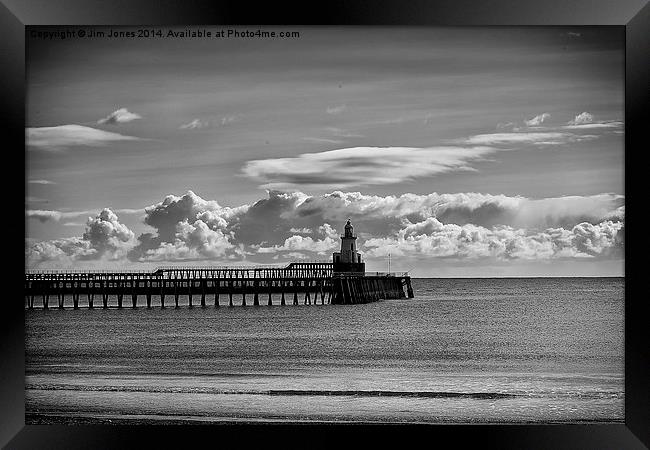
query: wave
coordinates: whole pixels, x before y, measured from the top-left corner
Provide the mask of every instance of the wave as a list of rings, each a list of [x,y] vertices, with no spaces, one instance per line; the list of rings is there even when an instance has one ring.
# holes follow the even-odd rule
[[[234,390],[205,387],[174,387],[152,386],[101,386],[57,384],[42,384],[37,385],[27,385],[25,389],[38,390],[58,390],[81,391],[116,392],[169,393],[239,395],[297,396],[325,396],[348,397],[400,397],[423,398],[488,400],[519,398],[536,398],[563,397],[589,399],[614,398],[623,398],[624,394],[619,392],[597,391],[593,392],[539,393],[471,392],[425,391],[354,390],[297,390],[293,389],[265,390]]]

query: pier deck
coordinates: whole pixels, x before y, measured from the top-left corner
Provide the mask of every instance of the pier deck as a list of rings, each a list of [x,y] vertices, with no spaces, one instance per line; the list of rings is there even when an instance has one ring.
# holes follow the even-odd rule
[[[281,294],[280,304],[298,304],[298,293],[303,294],[303,304],[327,304],[347,304],[364,303],[381,299],[414,297],[408,274],[359,273],[334,273],[332,263],[307,262],[295,263],[282,267],[161,267],[151,272],[137,271],[112,272],[106,271],[26,271],[25,276],[25,294],[27,308],[33,309],[38,298],[43,309],[53,306],[64,308],[67,300],[76,309],[80,307],[79,297],[87,297],[87,308],[116,306],[121,309],[130,298],[130,307],[137,308],[139,296],[145,296],[147,307],[152,307],[152,297],[158,297],[162,308],[166,307],[165,300],[170,297],[174,299],[174,305],[178,308],[180,296],[187,296],[191,308],[197,299],[199,306],[205,306],[209,303],[219,307],[221,295],[227,297],[229,305],[233,306],[233,295],[241,295],[242,305],[247,306],[247,295],[254,305],[260,305],[260,297],[265,298],[268,305],[272,305],[272,294]],[[56,298],[56,305],[50,305],[50,297]],[[117,303],[109,306],[110,298]],[[96,297],[102,304],[95,304]]]

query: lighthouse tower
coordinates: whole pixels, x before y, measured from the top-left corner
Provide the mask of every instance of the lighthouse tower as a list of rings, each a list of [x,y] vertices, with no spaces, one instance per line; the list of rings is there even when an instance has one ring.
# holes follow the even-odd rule
[[[341,240],[341,251],[333,253],[333,272],[365,272],[365,263],[362,261],[361,254],[356,251],[356,241],[357,237],[354,232],[350,219],[348,219],[344,229],[344,234],[340,236]]]

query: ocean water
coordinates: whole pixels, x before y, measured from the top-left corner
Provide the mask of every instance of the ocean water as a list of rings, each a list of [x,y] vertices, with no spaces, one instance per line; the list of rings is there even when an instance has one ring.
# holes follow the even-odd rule
[[[415,299],[388,300],[360,305],[302,305],[279,306],[279,298],[274,298],[275,306],[266,306],[266,296],[259,299],[264,306],[224,306],[228,299],[221,296],[221,306],[172,308],[132,309],[26,310],[26,423],[196,423],[228,421],[467,423],[527,423],[624,422],[624,278],[535,278],[531,279],[412,279]]]

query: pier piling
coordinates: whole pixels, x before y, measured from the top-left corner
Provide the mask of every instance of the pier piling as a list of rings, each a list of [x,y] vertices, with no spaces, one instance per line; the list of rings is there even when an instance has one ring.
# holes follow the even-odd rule
[[[102,308],[109,309],[112,297],[117,299],[117,309],[123,309],[124,295],[131,296],[131,308],[138,308],[138,295],[145,295],[147,308],[152,308],[152,296],[159,296],[161,309],[166,307],[166,296],[174,295],[175,308],[179,307],[181,293],[187,294],[189,307],[194,307],[194,296],[200,295],[200,307],[206,307],[206,296],[214,295],[214,307],[220,306],[220,294],[228,294],[228,305],[233,307],[233,295],[241,295],[241,306],[247,306],[247,294],[252,294],[252,304],[257,307],[260,303],[260,295],[267,295],[266,305],[273,305],[273,294],[279,295],[279,305],[299,305],[299,294],[303,293],[303,305],[316,305],[320,296],[320,305],[331,304],[351,304],[372,302],[383,299],[414,297],[410,277],[406,274],[358,273],[333,272],[332,263],[291,263],[285,267],[223,268],[186,268],[178,267],[162,268],[152,272],[126,272],[122,273],[66,271],[27,271],[25,277],[25,303],[27,309],[34,309],[35,298],[40,297],[42,309],[49,309],[49,297],[54,294],[58,299],[57,307],[63,309],[70,300],[73,308],[78,309],[87,303],[80,304],[79,297],[86,296],[88,309],[93,309],[95,295],[101,296]],[[288,303],[287,295],[293,297]]]

